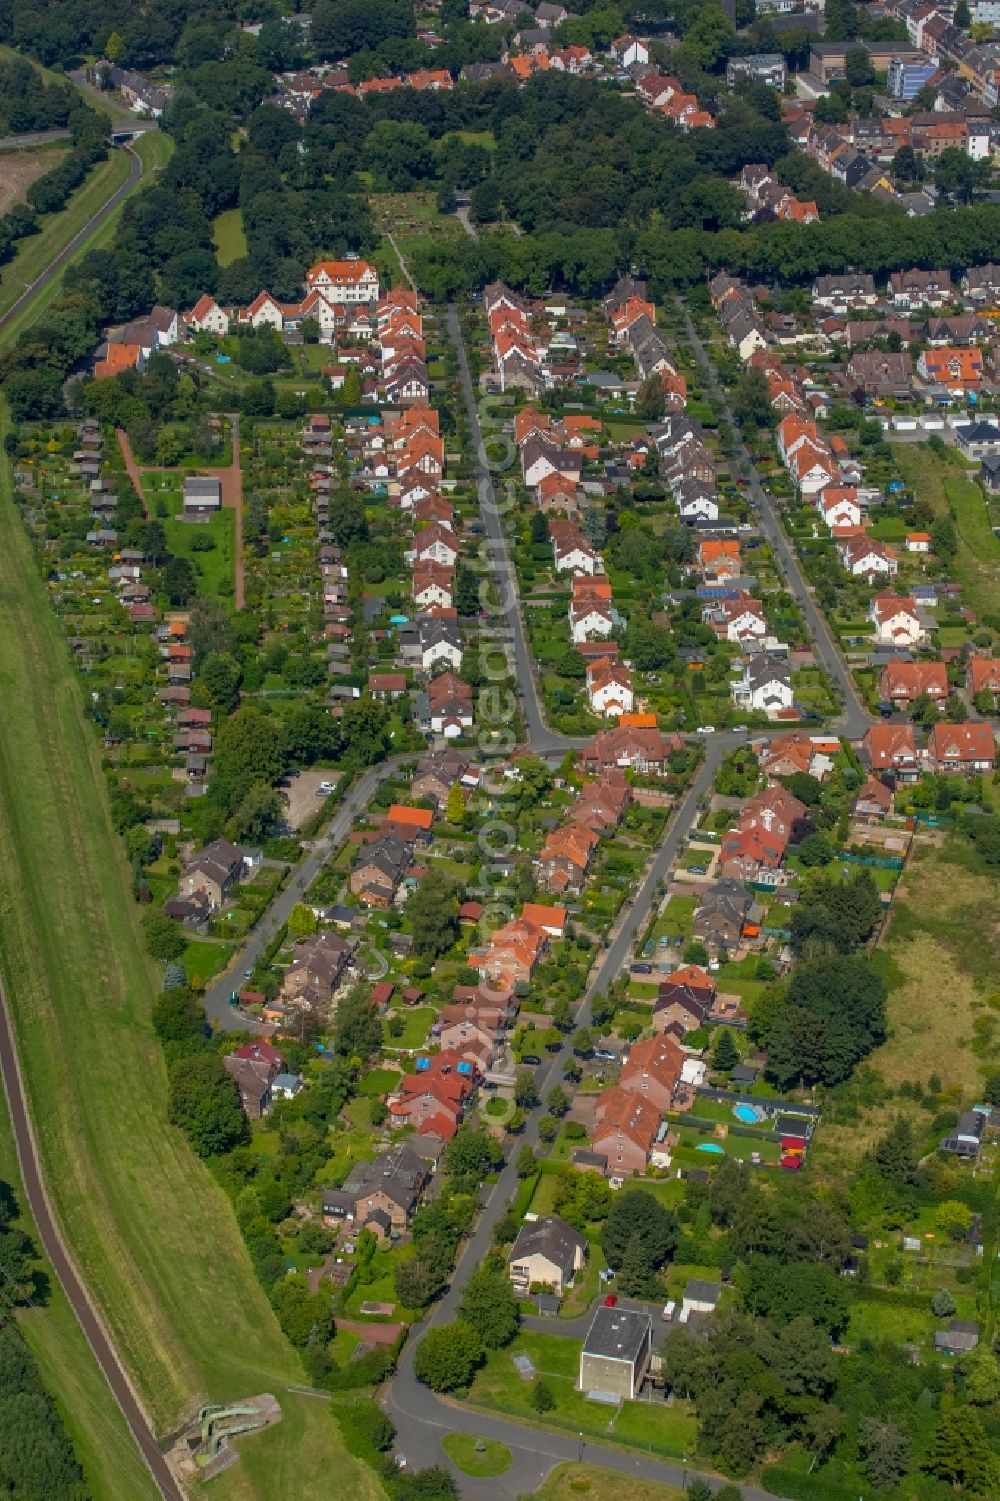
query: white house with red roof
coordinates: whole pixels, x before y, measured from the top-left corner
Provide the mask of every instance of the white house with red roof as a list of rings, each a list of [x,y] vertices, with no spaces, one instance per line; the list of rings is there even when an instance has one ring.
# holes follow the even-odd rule
[[[634,696],[630,670],[623,664],[603,657],[587,667],[587,686],[591,707],[595,713],[608,717],[618,718],[623,714],[631,712],[634,706]]]
[[[307,288],[325,290],[334,295],[337,301],[347,304],[374,303],[379,300],[379,281],[377,269],[369,263],[357,257],[348,257],[341,260],[322,260],[310,267],[306,274]]]
[[[875,634],[878,641],[901,647],[912,647],[923,641],[925,632],[918,615],[915,601],[912,597],[893,594],[885,594],[874,597],[870,607],[869,616],[875,627]]]
[[[207,293],[200,297],[191,311],[184,316],[184,322],[189,330],[196,332],[205,332],[220,336],[227,334],[229,329],[230,313],[224,309]]]

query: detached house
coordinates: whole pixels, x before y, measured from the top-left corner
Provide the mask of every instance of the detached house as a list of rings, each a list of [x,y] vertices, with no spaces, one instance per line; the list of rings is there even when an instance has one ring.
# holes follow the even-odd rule
[[[909,648],[918,645],[924,638],[925,632],[918,616],[915,602],[913,597],[885,594],[874,597],[868,614],[875,627],[876,640],[892,645]]]
[[[634,702],[631,673],[625,665],[605,657],[587,665],[587,689],[591,707],[596,714],[617,718],[632,710]]]
[[[182,873],[180,880],[180,892],[183,897],[190,897],[200,890],[206,894],[211,908],[216,909],[222,906],[232,890],[243,877],[245,870],[245,857],[243,851],[225,840],[220,839],[212,842],[192,858]]]
[[[940,721],[931,728],[926,755],[929,768],[936,773],[959,772],[968,774],[989,772],[993,769],[995,758],[995,745],[991,724],[984,722],[969,722],[957,724]]]
[[[607,1158],[607,1176],[613,1181],[623,1181],[632,1175],[644,1172],[660,1126],[660,1112],[648,1099],[618,1086],[614,1086],[597,1096],[596,1122],[591,1138],[591,1149]]]
[[[574,645],[593,640],[607,638],[612,634],[616,621],[610,585],[604,577],[583,578],[576,576],[573,580],[573,596],[570,603],[570,634]]]
[[[703,943],[710,953],[717,955],[721,948],[731,952],[740,943],[750,903],[750,897],[741,882],[719,882],[705,894],[693,916],[693,937]]]
[[[862,753],[872,773],[878,776],[886,772],[892,772],[898,781],[913,782],[919,778],[919,765],[917,757],[914,729],[912,725],[876,724],[869,728],[862,742]]]
[[[580,892],[590,861],[599,842],[598,835],[575,820],[552,831],[548,836],[539,854],[538,871],[539,884],[547,891],[560,894]]]
[[[851,576],[866,578],[870,583],[877,577],[888,578],[894,576],[899,569],[895,549],[877,539],[865,535],[845,538],[838,543],[837,551],[843,566]]]
[[[742,678],[732,683],[731,694],[737,704],[746,709],[764,713],[771,717],[776,717],[793,708],[794,699],[790,669],[786,660],[765,653],[754,657],[744,666]]]
[[[917,308],[940,308],[953,301],[954,293],[950,272],[946,269],[926,271],[913,269],[890,274],[887,291],[889,299],[894,308],[904,312]]]
[[[630,1093],[639,1095],[648,1100],[661,1114],[670,1109],[674,1091],[681,1078],[685,1056],[674,1037],[660,1035],[633,1044],[619,1074],[619,1086]]]
[[[469,964],[478,970],[483,980],[494,986],[500,986],[511,992],[517,983],[526,984],[530,981],[536,967],[548,946],[548,937],[544,928],[522,916],[494,930],[487,950],[470,952]]]
[[[863,512],[857,498],[857,489],[852,486],[828,486],[820,494],[818,504],[819,513],[826,525],[832,530],[836,527],[857,527],[861,525]]]
[[[431,562],[451,568],[455,565],[458,555],[458,547],[454,531],[438,522],[433,522],[417,533],[414,539],[414,550],[417,561],[421,563]]]
[[[356,1163],[340,1189],[323,1191],[322,1212],[325,1222],[336,1227],[345,1222],[355,1229],[370,1228],[381,1239],[406,1228],[428,1177],[428,1163],[403,1142],[390,1148],[371,1161]]]
[[[549,523],[549,535],[552,543],[555,569],[557,573],[567,572],[592,576],[600,569],[601,559],[575,523],[568,521],[554,521]]]
[[[509,1277],[515,1293],[520,1296],[527,1296],[533,1286],[542,1286],[561,1296],[584,1264],[588,1245],[586,1237],[555,1214],[522,1225],[508,1258]]]
[[[258,1040],[243,1046],[223,1058],[223,1065],[237,1085],[243,1110],[249,1119],[259,1119],[268,1112],[272,1102],[272,1087],[276,1078],[284,1072],[284,1057],[274,1048],[264,1041]]]

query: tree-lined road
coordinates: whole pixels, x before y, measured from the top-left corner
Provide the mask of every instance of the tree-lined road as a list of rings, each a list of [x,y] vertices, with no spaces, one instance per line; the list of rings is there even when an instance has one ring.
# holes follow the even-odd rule
[[[744,468],[762,531],[802,612],[818,658],[827,674],[838,687],[843,707],[843,713],[832,721],[851,739],[860,738],[875,721],[865,707],[846,663],[835,642],[825,617],[809,588],[793,546],[782,529],[772,498],[765,490],[734,416],[728,397],[721,387],[714,364],[686,307],[679,303],[678,307],[688,336],[711,392],[732,430],[737,456]]]
[[[545,721],[539,699],[533,663],[525,635],[516,577],[483,437],[471,374],[457,310],[453,303],[447,309],[447,328],[457,360],[460,383],[476,459],[476,475],[481,513],[488,545],[491,581],[500,598],[500,610],[505,622],[529,745],[540,756],[562,755],[587,743],[586,738],[569,737],[551,729]]]

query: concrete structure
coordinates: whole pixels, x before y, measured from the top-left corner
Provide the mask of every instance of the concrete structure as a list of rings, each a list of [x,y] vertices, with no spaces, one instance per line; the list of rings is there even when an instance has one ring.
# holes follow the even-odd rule
[[[652,1338],[652,1321],[650,1313],[602,1305],[596,1311],[581,1352],[578,1382],[578,1389],[586,1393],[599,1393],[603,1396],[628,1400],[637,1395],[651,1358]]]

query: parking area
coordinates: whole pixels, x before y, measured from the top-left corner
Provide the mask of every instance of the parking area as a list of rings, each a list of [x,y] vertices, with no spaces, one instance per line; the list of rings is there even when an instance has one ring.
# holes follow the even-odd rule
[[[286,821],[291,831],[298,831],[316,812],[321,802],[320,793],[321,784],[328,783],[334,785],[336,781],[336,774],[327,769],[309,768],[289,775],[286,786],[281,789],[288,800]]]

